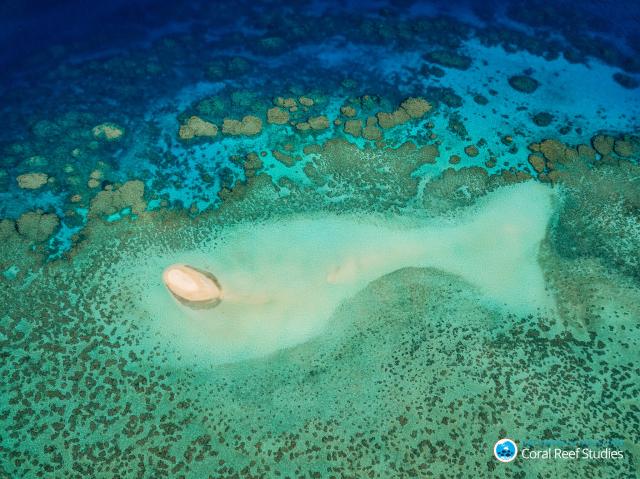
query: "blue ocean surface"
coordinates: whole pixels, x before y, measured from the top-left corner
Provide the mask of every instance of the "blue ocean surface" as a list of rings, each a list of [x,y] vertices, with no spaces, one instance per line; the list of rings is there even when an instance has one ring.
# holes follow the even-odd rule
[[[64,0],[58,3],[9,0],[0,4],[0,375],[0,478],[192,478],[637,477],[640,466],[640,54],[640,3],[636,1],[312,1],[192,2]],[[519,457],[506,465],[494,457],[495,444],[507,436],[517,444],[556,441],[567,446],[597,443],[621,453],[598,460],[538,460]]]

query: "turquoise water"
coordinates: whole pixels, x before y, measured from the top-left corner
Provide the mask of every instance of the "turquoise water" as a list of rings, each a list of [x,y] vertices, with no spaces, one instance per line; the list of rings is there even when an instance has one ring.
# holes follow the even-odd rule
[[[72,29],[59,27],[83,12],[82,2],[67,2],[55,12],[30,6],[7,8],[4,23],[0,111],[0,304],[0,478],[192,478],[637,477],[640,439],[640,321],[640,149],[636,11],[632,5],[437,4],[212,4],[166,5],[161,2],[103,5]],[[194,310],[175,300],[162,283],[162,271],[171,263],[186,263],[215,274],[226,296],[214,309]],[[519,449],[616,450],[620,458],[497,461],[493,447],[501,438],[513,439]]]

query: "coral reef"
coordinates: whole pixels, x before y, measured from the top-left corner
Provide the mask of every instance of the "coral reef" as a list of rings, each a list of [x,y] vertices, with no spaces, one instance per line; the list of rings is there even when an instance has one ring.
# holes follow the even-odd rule
[[[143,197],[145,188],[143,182],[138,180],[131,180],[114,189],[99,191],[91,201],[89,212],[90,216],[96,216],[111,215],[120,211],[126,208],[131,208],[133,213],[139,213],[145,210],[146,203]]]
[[[478,148],[474,145],[469,145],[464,148],[464,150],[465,154],[470,157],[474,157],[478,156],[479,152]]]
[[[114,123],[102,123],[92,128],[92,134],[96,139],[110,142],[111,141],[119,141],[124,134],[124,129],[118,125]]]
[[[356,109],[353,106],[349,105],[345,105],[340,108],[340,110],[341,114],[349,118],[355,117],[357,113]]]
[[[315,102],[314,101],[313,99],[305,96],[301,96],[298,100],[299,103],[304,106],[309,107],[313,106]]]
[[[225,118],[222,127],[222,132],[227,135],[236,136],[242,135],[251,136],[258,135],[262,130],[262,120],[256,116],[248,115],[243,117],[241,121],[233,119]]]
[[[553,115],[547,112],[537,112],[532,118],[533,121],[537,126],[544,127],[548,126],[553,120]]]
[[[178,133],[180,140],[190,140],[196,137],[199,138],[213,138],[217,136],[218,130],[217,126],[214,124],[206,121],[196,116],[191,116],[185,124],[180,125]]]
[[[302,159],[300,156],[288,155],[277,150],[274,150],[272,153],[275,158],[286,166],[290,167]]]
[[[517,75],[509,77],[508,82],[511,87],[516,90],[520,92],[529,94],[534,92],[539,87],[539,82],[535,79],[527,75]]]
[[[45,213],[41,211],[34,211],[30,212],[26,212],[19,217],[16,223],[17,229],[20,234],[26,238],[35,242],[42,242],[48,239],[58,227],[60,222],[58,217],[52,213]]]
[[[421,118],[433,107],[425,100],[421,98],[415,98],[411,97],[403,101],[398,109],[390,113],[384,112],[378,112],[376,115],[377,120],[381,128],[386,129],[392,128],[407,122],[411,119]]]
[[[432,109],[432,107],[427,101],[422,98],[417,97],[409,97],[403,101],[400,105],[401,108],[406,111],[409,116],[414,119],[423,117],[424,115]]]
[[[357,137],[361,136],[362,132],[362,121],[358,119],[359,120],[347,120],[343,126],[344,132],[352,136]]]
[[[42,186],[46,184],[49,178],[47,174],[43,173],[37,173],[29,173],[17,176],[17,180],[18,186],[22,189],[29,189],[33,190],[41,188]]]
[[[604,156],[608,155],[612,152],[615,139],[613,137],[605,135],[597,135],[592,138],[592,144],[595,150],[600,154]]]
[[[423,164],[434,164],[439,154],[437,146],[429,144],[418,148],[413,142],[406,142],[396,148],[375,149],[371,148],[360,149],[356,146],[344,140],[332,139],[323,144],[317,151],[317,155],[312,161],[313,167],[305,168],[305,172],[312,181],[329,185],[335,195],[348,195],[350,204],[363,204],[373,208],[405,203],[417,193],[417,181],[411,174]]]
[[[640,86],[640,82],[633,77],[623,73],[618,72],[613,75],[613,79],[620,85],[627,89],[636,89]]]
[[[311,129],[316,130],[323,130],[329,128],[329,121],[327,117],[323,115],[315,117],[313,117],[309,118],[308,123]]]
[[[471,65],[472,61],[470,57],[466,56],[450,50],[437,50],[425,54],[424,57],[427,61],[451,68],[454,68],[462,70],[467,70]]]
[[[274,124],[281,125],[285,124],[289,122],[289,112],[281,107],[272,107],[267,112],[267,119],[268,123]]]
[[[378,112],[376,116],[377,121],[382,128],[387,129],[400,125],[409,121],[411,117],[409,115],[403,108],[400,108],[391,113],[383,112]]]
[[[637,130],[638,42],[613,16],[594,16],[587,1],[574,9],[537,0],[504,6],[509,24],[476,1],[468,17],[447,15],[397,2],[384,5],[344,4],[338,10],[296,1],[278,7],[257,2],[195,2],[167,10],[171,26],[161,24],[165,10],[152,8],[145,23],[155,28],[144,40],[127,34],[128,20],[117,26],[127,44],[104,34],[23,56],[3,73],[0,191],[0,341],[2,378],[0,476],[14,478],[153,478],[364,477],[492,477],[501,472],[488,451],[498,438],[611,438],[626,456],[618,461],[513,461],[505,476],[636,478],[638,467],[638,371],[640,291],[640,141]],[[185,361],[195,351],[174,349],[157,330],[175,308],[186,313],[173,332],[195,327],[202,312],[174,301],[162,285],[162,270],[182,260],[202,268],[200,281],[220,271],[204,251],[219,248],[234,227],[246,228],[246,254],[224,258],[242,264],[263,245],[250,228],[335,214],[374,222],[398,219],[398,231],[424,224],[453,225],[464,215],[477,216],[489,193],[524,181],[554,194],[553,215],[539,249],[530,253],[557,308],[524,314],[489,301],[461,275],[410,265],[373,281],[326,314],[330,324],[314,339],[263,358],[219,366]],[[443,237],[431,254],[460,257],[481,247],[481,235],[499,234],[506,241],[528,233],[508,228],[495,232],[482,227],[463,250]],[[330,274],[356,271],[364,265],[338,257]],[[292,251],[283,240],[267,260],[282,265]],[[532,215],[535,197],[500,225]],[[495,260],[478,266],[489,275],[500,276]],[[319,251],[304,250],[303,272]],[[366,252],[367,239],[357,241],[357,250]],[[297,278],[282,274],[283,284]]]
[[[382,138],[382,131],[378,126],[379,122],[377,117],[370,116],[368,117],[365,125],[362,131],[362,135],[364,139],[371,140],[378,140]]]

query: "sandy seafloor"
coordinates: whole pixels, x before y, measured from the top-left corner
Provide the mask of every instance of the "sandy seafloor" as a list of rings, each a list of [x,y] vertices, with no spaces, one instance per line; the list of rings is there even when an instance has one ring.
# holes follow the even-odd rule
[[[640,468],[640,47],[638,6],[632,2],[390,3],[264,2],[108,2],[100,6],[79,0],[52,8],[33,2],[0,6],[0,116],[0,478],[429,478],[433,477],[636,478]],[[177,261],[215,272],[227,296],[217,308],[194,312],[173,299],[160,281],[163,268]],[[493,457],[492,445],[505,436],[530,449],[587,447],[622,451],[619,459],[525,460],[502,464]]]

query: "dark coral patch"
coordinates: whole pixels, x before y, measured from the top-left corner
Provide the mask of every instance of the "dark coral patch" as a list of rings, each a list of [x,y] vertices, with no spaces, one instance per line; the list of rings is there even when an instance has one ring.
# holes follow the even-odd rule
[[[535,114],[532,119],[535,125],[539,126],[540,127],[545,127],[549,125],[553,120],[554,119],[553,115],[547,112],[540,112],[536,114]]]
[[[633,89],[637,88],[640,84],[636,79],[628,75],[618,72],[613,75],[613,78],[618,84],[627,89]]]
[[[451,88],[433,87],[428,87],[427,90],[427,95],[428,99],[434,101],[438,103],[442,103],[452,108],[460,108],[463,104],[462,98]]]
[[[441,65],[445,67],[454,68],[462,70],[466,70],[471,66],[472,60],[470,57],[460,54],[452,50],[437,50],[425,54],[424,57],[427,61]]]
[[[525,75],[516,75],[509,78],[508,82],[511,87],[520,92],[529,94],[534,92],[539,86],[539,82],[533,78],[529,76]]]
[[[484,95],[480,94],[476,94],[473,98],[474,102],[475,102],[478,104],[483,106],[488,104],[488,100]]]

